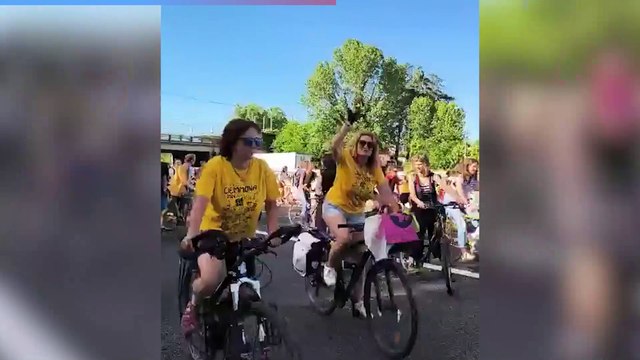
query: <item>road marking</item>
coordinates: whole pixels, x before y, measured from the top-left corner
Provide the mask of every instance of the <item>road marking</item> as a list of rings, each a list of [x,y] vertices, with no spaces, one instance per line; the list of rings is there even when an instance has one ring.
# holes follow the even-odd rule
[[[452,268],[451,270],[453,274],[455,274],[472,278],[479,279],[479,273],[466,270],[462,269]],[[431,269],[432,270],[441,271],[442,267],[440,265],[428,264],[423,264],[423,268]],[[256,234],[267,236],[269,234],[266,232],[257,230]]]
[[[479,279],[479,273],[473,272],[468,270],[453,268],[452,267],[451,272],[455,274],[473,278],[478,279]],[[443,268],[439,265],[429,264],[423,264],[423,267],[429,269],[439,271],[443,270],[441,269]]]

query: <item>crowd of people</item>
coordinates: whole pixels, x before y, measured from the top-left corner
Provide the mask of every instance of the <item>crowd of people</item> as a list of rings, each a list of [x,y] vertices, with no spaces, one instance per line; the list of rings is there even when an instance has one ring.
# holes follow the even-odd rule
[[[345,144],[345,138],[358,117],[351,113],[333,140],[331,153],[323,157],[318,170],[312,161],[302,161],[294,172],[286,168],[274,173],[264,160],[254,158],[253,154],[262,147],[261,131],[254,122],[240,119],[232,120],[224,129],[221,141],[221,154],[195,168],[195,155],[189,153],[183,161],[178,160],[171,166],[162,166],[162,213],[174,207],[183,199],[194,192],[187,233],[181,244],[183,249],[191,248],[191,239],[200,232],[211,229],[222,230],[232,243],[254,234],[263,209],[266,213],[267,228],[271,234],[278,226],[278,206],[297,202],[303,205],[303,219],[332,234],[336,240],[331,248],[328,261],[324,266],[324,282],[329,286],[336,284],[336,271],[350,243],[361,240],[361,235],[351,233],[338,225],[361,223],[365,220],[365,204],[372,201],[379,206],[388,206],[391,212],[410,211],[419,225],[419,236],[422,241],[432,236],[437,215],[435,205],[439,202],[457,202],[463,210],[449,209],[447,214],[458,227],[457,243],[463,254],[462,260],[469,260],[473,256],[466,252],[466,224],[462,212],[478,212],[479,188],[479,162],[474,159],[464,159],[457,167],[444,174],[434,173],[426,155],[412,156],[405,169],[399,169],[395,163],[381,161],[378,138],[372,132],[359,132],[350,144]],[[188,335],[196,326],[195,305],[217,287],[224,265],[222,261],[202,254],[197,260],[201,276],[192,286],[194,294],[185,311],[182,321],[183,331]],[[365,313],[361,299],[354,299],[356,312]],[[165,201],[167,190],[170,195],[170,202]],[[414,259],[421,257],[414,253]]]
[[[406,163],[407,167],[401,167],[392,162],[380,166],[391,189],[397,200],[405,210],[413,214],[419,226],[419,235],[421,239],[430,238],[433,233],[436,217],[435,204],[456,202],[464,206],[465,210],[446,208],[447,216],[456,227],[456,243],[461,253],[460,260],[465,261],[473,260],[474,256],[467,250],[467,225],[465,214],[478,214],[479,206],[479,163],[476,159],[466,158],[453,168],[443,173],[433,172],[427,155],[415,155]],[[312,161],[302,161],[295,170],[291,171],[285,166],[277,175],[280,196],[278,205],[300,205],[303,210],[302,218],[316,227],[326,227],[322,217],[322,201],[333,185],[336,174],[336,163],[331,153],[323,158],[319,170]]]

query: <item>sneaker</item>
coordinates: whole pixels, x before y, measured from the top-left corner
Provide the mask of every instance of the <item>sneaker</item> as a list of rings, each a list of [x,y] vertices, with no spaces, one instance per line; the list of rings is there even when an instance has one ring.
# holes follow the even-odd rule
[[[366,309],[365,309],[363,301],[359,301],[354,304],[353,312],[354,316],[356,316],[356,313],[358,317],[367,319],[366,318],[367,316],[366,313]]]
[[[324,281],[326,285],[330,287],[335,286],[337,279],[337,274],[336,270],[332,268],[325,265],[324,267],[323,276]]]
[[[185,337],[190,336],[198,327],[196,309],[195,305],[191,302],[189,302],[183,315],[181,321],[181,326]]]

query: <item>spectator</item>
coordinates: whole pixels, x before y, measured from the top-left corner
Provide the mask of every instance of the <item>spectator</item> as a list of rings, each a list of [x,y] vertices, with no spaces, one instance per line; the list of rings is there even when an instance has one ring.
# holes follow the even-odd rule
[[[165,163],[166,162],[161,162],[161,230],[165,230],[163,223],[163,217],[162,215],[168,204],[167,187],[169,180],[169,164]]]

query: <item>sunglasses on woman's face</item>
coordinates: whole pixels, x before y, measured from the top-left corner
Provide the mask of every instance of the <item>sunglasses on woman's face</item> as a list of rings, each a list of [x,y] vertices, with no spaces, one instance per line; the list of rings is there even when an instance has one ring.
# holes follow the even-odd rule
[[[245,146],[254,148],[258,148],[262,147],[263,143],[263,139],[259,137],[241,137],[240,139]]]
[[[365,148],[365,147],[369,149],[373,149],[374,145],[375,144],[371,141],[359,140],[358,143],[361,148]]]

